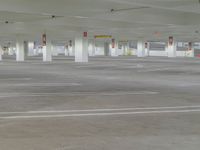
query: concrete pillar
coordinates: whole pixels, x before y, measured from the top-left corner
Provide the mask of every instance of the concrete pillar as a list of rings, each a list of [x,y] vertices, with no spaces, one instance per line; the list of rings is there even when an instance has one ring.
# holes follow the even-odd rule
[[[35,54],[35,49],[34,42],[28,42],[28,46],[27,53],[28,56],[34,56]]]
[[[88,50],[89,56],[95,56],[95,40],[94,39],[90,41],[89,44]]]
[[[38,51],[36,45],[37,44],[34,40],[33,45],[33,56],[34,56],[38,55]]]
[[[46,62],[51,62],[52,60],[52,45],[51,40],[49,40],[46,36],[46,34],[43,34],[43,38],[42,36],[43,40],[43,49],[42,47],[43,55],[43,61]]]
[[[29,55],[29,41],[24,41],[24,53],[25,57]]]
[[[43,61],[46,62],[51,62],[52,60],[52,50],[51,41],[47,41],[47,42],[46,46],[43,46]]]
[[[18,37],[16,44],[16,61],[24,61],[25,57],[24,41],[25,40],[23,40],[19,38]]]
[[[83,35],[77,35],[75,39],[75,62],[88,62],[88,41],[87,32],[84,32]]]
[[[10,47],[8,49],[8,55],[12,56],[13,55],[14,55],[13,49],[14,48]]]
[[[8,49],[7,54],[10,56],[14,55],[13,51],[12,50],[12,46],[10,42],[7,44]]]
[[[39,49],[34,49],[33,56],[35,56],[39,55],[38,50]]]
[[[124,56],[128,55],[129,47],[129,42],[125,43],[122,45],[123,53]]]
[[[69,52],[69,56],[74,56],[75,54],[75,45],[73,41],[71,39],[69,42],[69,47],[68,48]]]
[[[104,54],[105,56],[109,56],[109,44],[110,43],[106,42],[104,44]]]
[[[52,56],[58,56],[59,53],[56,45],[52,45],[51,48],[52,46]]]
[[[124,57],[125,53],[125,45],[123,44],[122,43],[121,47],[123,54],[122,54]]]
[[[96,41],[94,40],[92,40],[92,55],[95,56],[96,54],[95,55],[96,49]]]
[[[72,51],[72,56],[75,56],[75,41],[72,41],[72,49],[71,47]]]
[[[115,39],[112,39],[111,45],[111,49],[110,54],[113,58],[114,57],[120,56],[118,54],[118,44]]]
[[[2,61],[3,50],[1,44],[0,47],[0,61]]]
[[[174,40],[172,36],[170,37],[169,38],[167,50],[168,57],[176,57],[177,44]]]
[[[122,44],[123,55],[125,56],[126,54],[126,45],[124,44]]]
[[[186,53],[186,56],[189,57],[194,57],[194,49],[193,44],[194,43],[190,42],[188,44],[188,49]]]
[[[137,46],[137,57],[145,57],[145,43],[142,41],[138,41]]]
[[[64,52],[65,56],[69,56],[69,45],[67,43],[64,47]]]
[[[145,42],[145,55],[146,57],[149,56],[149,43],[147,42]]]

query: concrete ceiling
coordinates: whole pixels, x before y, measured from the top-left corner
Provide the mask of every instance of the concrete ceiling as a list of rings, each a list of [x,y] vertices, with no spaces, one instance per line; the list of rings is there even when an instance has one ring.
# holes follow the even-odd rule
[[[199,0],[56,0],[0,0],[0,40],[9,40],[14,39],[19,35],[27,39],[38,39],[44,31],[45,31],[52,40],[63,40],[73,38],[78,32],[88,31],[90,36],[92,37],[97,34],[108,34],[120,40],[134,40],[138,39],[151,40],[167,40],[168,36],[174,36],[177,40],[188,41],[200,41],[200,5]],[[56,17],[52,19],[52,15]],[[112,8],[114,11],[110,12]]]

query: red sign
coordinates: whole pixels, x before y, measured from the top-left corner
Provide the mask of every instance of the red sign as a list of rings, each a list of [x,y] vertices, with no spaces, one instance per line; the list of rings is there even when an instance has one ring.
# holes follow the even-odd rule
[[[112,39],[112,48],[115,48],[115,39]]]
[[[86,33],[85,31],[83,34],[83,37],[87,37],[88,35],[87,31]]]
[[[42,37],[42,42],[43,46],[46,46],[46,34],[43,34]]]

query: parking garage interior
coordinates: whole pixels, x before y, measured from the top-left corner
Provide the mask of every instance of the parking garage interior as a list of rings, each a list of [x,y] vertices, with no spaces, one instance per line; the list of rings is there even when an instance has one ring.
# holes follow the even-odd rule
[[[49,0],[32,1],[28,0],[0,0],[0,137],[0,150],[7,150],[133,150],[198,150],[200,146],[200,94],[199,90],[200,84],[200,23],[199,19],[200,11],[200,0],[95,0],[61,0],[57,1]]]

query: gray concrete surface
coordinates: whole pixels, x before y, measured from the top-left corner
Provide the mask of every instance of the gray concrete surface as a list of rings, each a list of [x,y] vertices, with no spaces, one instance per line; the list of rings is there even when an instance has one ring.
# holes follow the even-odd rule
[[[146,58],[124,57],[113,58],[105,57],[98,57],[90,58],[90,63],[80,64],[74,63],[72,58],[66,58],[61,56],[54,58],[53,63],[45,63],[41,62],[41,58],[35,57],[29,58],[23,63],[16,63],[11,57],[5,57],[3,62],[0,63],[0,149],[3,150],[134,150],[199,150],[200,142],[200,59],[178,58],[171,59],[165,58]]]

